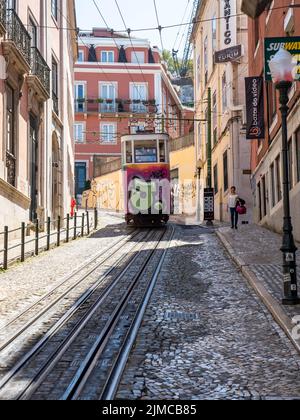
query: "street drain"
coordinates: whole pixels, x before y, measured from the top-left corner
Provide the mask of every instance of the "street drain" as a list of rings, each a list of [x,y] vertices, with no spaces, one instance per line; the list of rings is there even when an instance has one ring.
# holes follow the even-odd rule
[[[195,321],[200,319],[200,317],[198,314],[181,312],[172,311],[168,311],[166,312],[165,313],[165,318],[166,320],[179,321]]]

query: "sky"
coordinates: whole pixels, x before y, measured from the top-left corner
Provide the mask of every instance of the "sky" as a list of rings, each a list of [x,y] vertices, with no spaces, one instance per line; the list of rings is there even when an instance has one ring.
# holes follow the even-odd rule
[[[134,29],[158,27],[153,0],[117,0],[125,21],[127,27]],[[183,19],[185,23],[190,21],[193,4],[194,0],[156,0],[159,18],[159,22],[161,26],[177,24],[182,23]],[[77,12],[77,26],[82,30],[89,30],[93,27],[105,27],[104,23],[101,18],[94,5],[92,0],[75,0]],[[166,29],[162,31],[163,47],[171,51],[175,45],[175,49],[179,49],[179,56],[183,56],[184,47],[186,42],[188,26],[179,28]],[[114,0],[96,0],[101,11],[109,27],[117,31],[125,28]],[[133,37],[147,38],[153,46],[157,46],[161,49],[161,42],[158,30],[132,33]]]

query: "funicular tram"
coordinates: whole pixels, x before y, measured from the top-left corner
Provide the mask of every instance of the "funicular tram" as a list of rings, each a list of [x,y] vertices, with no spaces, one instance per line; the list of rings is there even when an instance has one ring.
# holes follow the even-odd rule
[[[169,136],[166,134],[160,134],[140,132],[136,134],[123,136],[121,140],[122,144],[123,173],[124,179],[125,203],[126,221],[128,225],[141,226],[160,226],[165,224],[169,221],[171,196],[170,177],[169,144]]]

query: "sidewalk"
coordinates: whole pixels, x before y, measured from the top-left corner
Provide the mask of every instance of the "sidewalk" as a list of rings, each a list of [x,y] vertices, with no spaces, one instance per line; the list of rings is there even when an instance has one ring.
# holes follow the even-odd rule
[[[240,226],[239,231],[234,231],[227,227],[218,228],[217,235],[232,258],[241,270],[251,286],[253,288],[270,311],[274,318],[279,324],[300,353],[300,340],[292,333],[295,326],[295,317],[300,316],[300,305],[295,307],[283,306],[281,302],[283,294],[282,254],[280,250],[282,243],[282,236],[256,225]],[[300,273],[298,270],[298,276],[300,280]],[[298,259],[300,257],[298,252]]]

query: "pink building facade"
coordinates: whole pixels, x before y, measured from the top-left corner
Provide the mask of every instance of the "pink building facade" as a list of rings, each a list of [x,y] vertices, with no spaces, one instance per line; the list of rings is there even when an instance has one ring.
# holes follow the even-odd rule
[[[76,195],[80,196],[87,186],[85,182],[91,180],[98,175],[99,165],[121,157],[121,144],[120,139],[122,135],[134,133],[138,130],[149,130],[161,133],[167,132],[174,139],[187,134],[193,125],[193,114],[183,107],[162,60],[160,52],[156,47],[152,48],[148,40],[129,38],[125,35],[115,34],[103,29],[94,29],[88,33],[79,33],[79,59],[75,67],[75,113],[76,119],[74,127],[76,178]],[[190,122],[186,120],[187,115],[191,118]]]
[[[73,90],[74,76],[74,64],[77,57],[77,43],[75,5],[74,0],[0,0],[0,188],[0,233],[5,224],[12,229],[19,227],[22,221],[29,224],[37,218],[43,222],[48,216],[55,220],[59,215],[63,216],[70,208],[71,197],[74,193],[74,151],[73,140],[74,106]]]

